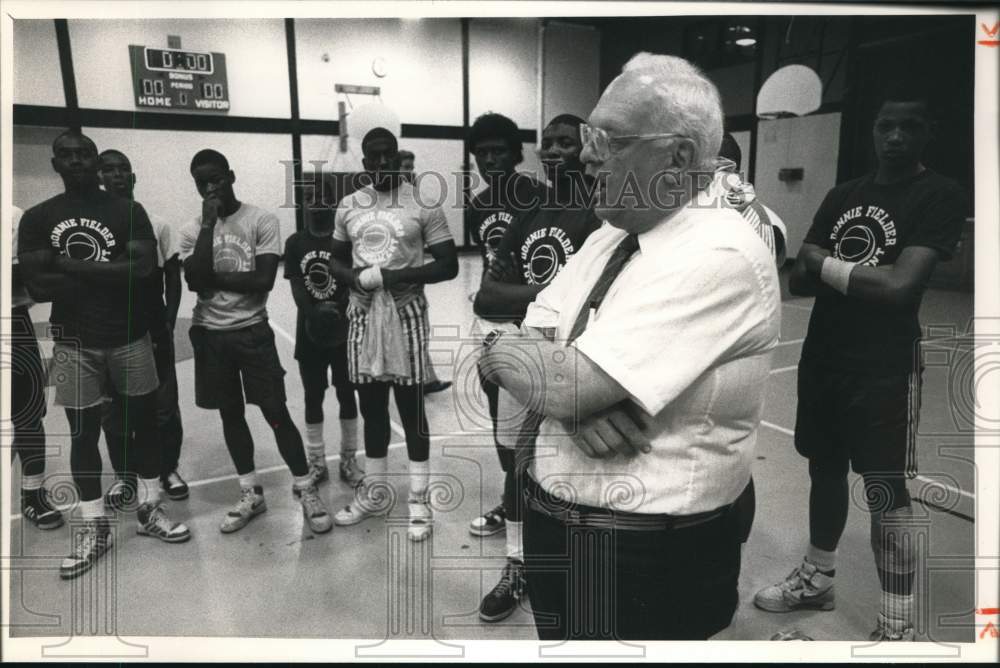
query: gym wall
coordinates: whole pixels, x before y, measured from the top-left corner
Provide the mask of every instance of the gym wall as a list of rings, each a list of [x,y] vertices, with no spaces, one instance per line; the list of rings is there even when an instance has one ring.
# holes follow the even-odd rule
[[[145,113],[135,107],[127,45],[167,46],[167,35],[180,35],[183,48],[226,53],[231,116],[249,120],[251,132],[186,130],[195,112],[162,110],[178,117],[177,129],[137,130],[130,127],[82,127],[102,148],[118,148],[130,156],[138,178],[135,196],[152,211],[177,227],[199,213],[199,200],[187,171],[191,155],[207,146],[226,153],[236,174],[239,197],[278,213],[284,237],[296,229],[295,209],[283,206],[288,202],[288,176],[294,141],[285,20],[169,20],[68,20],[67,25],[79,109]],[[383,102],[397,113],[405,129],[399,145],[416,153],[416,170],[448,174],[449,188],[463,165],[462,25],[460,19],[301,19],[293,21],[299,120],[331,122],[337,120],[336,83],[381,86]],[[595,30],[584,28],[580,39],[566,39],[565,29],[550,27],[554,37],[543,47],[539,19],[470,19],[469,24],[469,121],[487,110],[511,116],[524,131],[539,131],[542,108],[548,116],[568,112],[586,115],[598,98],[599,39]],[[67,107],[56,30],[52,20],[15,20],[14,25],[15,72],[14,103],[60,111]],[[15,128],[14,203],[24,209],[61,191],[61,183],[49,165],[51,139],[64,128],[48,127],[22,113]],[[335,163],[334,171],[361,169],[359,150],[340,155],[338,137],[303,133],[300,139],[304,170],[312,159]],[[460,194],[448,197],[446,212],[452,232],[460,246],[464,238]],[[542,174],[533,143],[526,141],[523,170]],[[385,77],[376,77],[371,66],[377,57],[385,63]],[[546,78],[559,84],[542,95],[538,82]],[[350,96],[354,106],[370,101],[366,96]],[[590,72],[577,67],[580,62],[594,64]]]

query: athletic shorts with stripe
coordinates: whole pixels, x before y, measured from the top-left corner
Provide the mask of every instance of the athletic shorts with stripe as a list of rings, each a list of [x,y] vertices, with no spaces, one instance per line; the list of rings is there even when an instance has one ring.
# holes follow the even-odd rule
[[[800,454],[810,459],[842,466],[845,474],[849,463],[855,473],[902,474],[911,479],[917,474],[916,437],[920,407],[921,373],[880,375],[855,373],[836,370],[803,360],[800,364],[798,378],[798,402],[795,431],[795,447]]]
[[[403,338],[410,369],[410,378],[394,380],[394,384],[405,385],[422,385],[426,379],[426,364],[428,357],[429,323],[427,316],[427,301],[425,295],[420,295],[397,309],[403,329]],[[349,323],[348,342],[348,361],[349,377],[352,383],[361,384],[373,382],[373,378],[358,372],[363,342],[369,313],[352,302],[347,309]]]

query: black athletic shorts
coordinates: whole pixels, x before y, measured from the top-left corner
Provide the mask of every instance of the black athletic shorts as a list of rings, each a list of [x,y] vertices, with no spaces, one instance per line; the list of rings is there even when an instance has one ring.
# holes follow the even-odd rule
[[[11,338],[11,421],[16,427],[29,426],[41,420],[46,415],[46,397],[47,375],[42,362],[35,332],[27,307],[12,307]]]
[[[216,409],[242,403],[245,395],[245,403],[267,405],[287,402],[283,378],[285,373],[277,353],[274,334],[266,320],[248,327],[236,330],[211,330],[201,326],[191,326],[189,334],[194,349],[195,367],[195,402],[199,408]]]
[[[297,360],[304,390],[308,393],[322,393],[331,385],[338,388],[351,386],[348,370],[347,345],[346,341],[338,345],[326,349],[308,348],[300,348],[300,353]]]
[[[856,473],[896,473],[911,478],[916,475],[916,435],[920,406],[921,373],[872,375],[835,370],[802,359],[798,374],[798,402],[795,432],[795,447],[800,454],[810,459],[842,464],[846,475],[848,461]]]

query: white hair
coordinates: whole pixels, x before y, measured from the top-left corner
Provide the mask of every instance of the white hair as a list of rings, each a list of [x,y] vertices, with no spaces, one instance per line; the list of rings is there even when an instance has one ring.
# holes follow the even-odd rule
[[[650,118],[665,132],[674,132],[690,138],[695,143],[694,169],[711,169],[722,142],[723,130],[723,116],[719,93],[715,85],[694,65],[679,57],[641,52],[632,57],[624,67],[622,72],[637,75],[640,84],[652,87],[660,102],[659,108],[650,111]]]

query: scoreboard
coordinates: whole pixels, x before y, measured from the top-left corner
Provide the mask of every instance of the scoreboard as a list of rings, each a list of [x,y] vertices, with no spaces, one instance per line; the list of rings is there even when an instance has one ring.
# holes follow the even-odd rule
[[[136,106],[143,108],[174,109],[219,112],[228,112],[230,106],[226,73],[225,54],[166,48],[157,48],[135,45],[128,45],[132,71]]]

